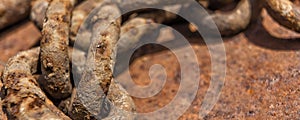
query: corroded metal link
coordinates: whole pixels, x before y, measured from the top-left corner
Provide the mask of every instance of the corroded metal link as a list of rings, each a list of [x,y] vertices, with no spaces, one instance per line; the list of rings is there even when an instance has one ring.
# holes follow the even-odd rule
[[[223,7],[229,4],[234,2],[236,0],[208,0],[208,8],[211,9],[215,10],[219,8]]]
[[[7,116],[4,112],[2,108],[2,103],[3,105],[1,98],[0,99],[0,119],[3,120],[7,120]],[[5,95],[3,94],[2,93],[3,82],[2,78],[3,70],[0,70],[0,95],[1,97]]]
[[[277,22],[285,27],[286,27],[297,32],[300,32],[300,8],[292,3],[291,1],[287,0],[267,0],[266,3],[266,8],[271,17],[273,17],[276,22],[277,20]]]
[[[120,34],[120,27],[121,21],[120,19],[121,15],[119,10],[117,6],[113,4],[107,3],[103,3],[100,7],[96,8],[86,20],[92,24],[91,45],[88,52],[85,69],[77,89],[77,96],[80,101],[79,107],[85,106],[83,107],[88,110],[91,115],[95,115],[97,119],[98,118],[102,118],[108,115],[102,112],[104,111],[109,111],[102,105],[106,103],[105,101],[107,93],[113,77],[113,69],[115,58],[116,48],[116,44]]]
[[[0,30],[4,28],[17,22],[26,18],[30,11],[30,0],[0,0]]]
[[[45,15],[50,3],[53,0],[32,0],[31,4],[31,8],[30,19],[40,28],[44,27],[43,26]]]
[[[234,10],[228,13],[224,13],[220,12],[216,13],[212,13],[210,16],[214,21],[218,28],[222,36],[228,36],[236,34],[240,32],[245,29],[249,25],[251,18],[251,4],[249,0],[241,0],[240,2]]]
[[[122,10],[130,11],[135,10],[138,8],[148,8],[155,7],[155,8],[159,7],[163,7],[168,5],[183,4],[188,4],[193,2],[193,0],[146,0],[148,1],[142,0],[109,0],[111,1],[117,4],[118,4],[118,5],[121,9]]]
[[[107,97],[112,105],[110,105],[111,107],[110,114],[104,119],[107,120],[134,120],[135,118],[135,112],[136,110],[135,105],[131,97],[126,91],[119,83],[114,80],[112,80]]]
[[[32,0],[31,2],[31,6],[30,19],[40,28],[44,27],[43,26],[44,21],[46,14],[46,12],[52,0]],[[73,6],[79,1],[77,0],[68,0],[71,2],[72,6]]]
[[[91,36],[92,42],[88,54],[86,62],[86,66],[76,92],[72,94],[71,103],[68,108],[68,114],[74,119],[88,119],[103,118],[112,113],[119,115],[117,116],[129,117],[133,118],[133,112],[135,108],[134,104],[131,98],[121,86],[113,81],[112,73],[116,55],[116,44],[120,34],[120,26],[121,22],[119,17],[121,16],[117,6],[113,4],[105,3],[90,14],[94,15],[89,17],[88,16],[87,21],[91,23],[93,27],[91,28],[92,30]],[[123,114],[117,113],[115,108],[122,109],[125,111],[129,110],[128,114],[122,113]],[[80,73],[72,73],[80,77],[81,72],[82,72],[80,68],[76,68],[74,69]],[[72,63],[80,66],[75,66],[77,67],[83,67],[81,63],[85,61],[78,61],[80,63]],[[78,55],[83,55],[85,54],[79,54],[81,51],[73,51]],[[73,62],[77,61],[75,58],[73,58]],[[84,57],[77,56],[77,58],[82,58]],[[112,107],[112,105],[116,105],[116,107]],[[107,99],[112,101],[107,101]]]
[[[71,24],[70,33],[70,43],[74,44],[76,39],[77,34],[80,27],[86,18],[94,8],[95,8],[103,3],[103,0],[87,0],[85,1],[84,1],[76,7],[74,9],[72,12]]]
[[[151,19],[150,19],[139,17],[135,18],[134,18],[123,24],[123,25],[121,28],[121,39],[118,44],[118,49],[117,47],[118,52],[125,52],[133,48],[137,45],[138,42],[140,42],[142,36],[152,31],[159,26],[157,25],[155,25],[153,20]]]
[[[72,89],[72,85],[70,79],[69,61],[68,54],[69,34],[69,30],[70,18],[72,6],[71,2],[67,0],[53,0],[50,4],[48,9],[47,9],[45,21],[42,32],[43,38],[41,41],[41,52],[42,72],[45,79],[43,83],[45,86],[45,90],[53,97],[57,99],[65,98],[71,95]]]
[[[71,28],[70,37],[70,42],[74,44],[76,39],[76,45],[75,47],[82,49],[86,51],[89,48],[90,42],[89,38],[91,37],[91,28],[87,27],[87,25],[83,24],[83,23],[86,18],[94,8],[102,4],[104,2],[101,0],[88,0],[90,1],[85,1],[83,2],[75,8],[73,12]],[[169,21],[177,17],[173,15],[173,16],[168,14],[164,12],[156,12],[154,13],[148,13],[140,15],[139,14],[140,17],[136,19],[130,20],[127,25],[122,26],[122,33],[126,33],[129,29],[128,28],[129,26],[133,26],[134,22],[137,22],[136,25],[140,25],[147,22],[148,23],[152,23],[155,21],[159,23],[161,23],[165,21]],[[147,30],[139,30],[139,35],[137,36],[141,36],[144,33],[148,32],[151,30],[145,31]],[[139,37],[137,37],[131,36],[130,41],[127,42],[137,41]],[[124,48],[126,49],[131,47],[130,46],[122,45],[120,50]],[[80,27],[80,34],[78,34],[79,29]],[[144,18],[146,19],[142,20],[140,20]],[[150,20],[153,19],[154,21]]]
[[[9,119],[15,119],[26,120],[30,119],[34,120],[41,119],[48,119],[67,120],[71,119],[65,115],[57,108],[53,104],[46,96],[41,89],[38,84],[36,79],[31,75],[37,71],[37,63],[38,63],[40,48],[36,48],[31,50],[19,53],[19,54],[9,60],[5,68],[3,76],[3,80],[7,94],[4,99],[2,107],[6,108],[7,114]]]
[[[104,104],[105,97],[108,91],[113,76],[113,68],[115,56],[115,48],[116,43],[119,38],[120,30],[120,19],[118,19],[121,15],[119,10],[117,6],[113,4],[106,3],[101,6],[94,11],[91,16],[86,19],[93,24],[92,30],[91,45],[88,52],[86,63],[85,71],[82,76],[82,78],[78,86],[78,96],[86,108],[94,115],[101,116],[103,109],[102,105]]]

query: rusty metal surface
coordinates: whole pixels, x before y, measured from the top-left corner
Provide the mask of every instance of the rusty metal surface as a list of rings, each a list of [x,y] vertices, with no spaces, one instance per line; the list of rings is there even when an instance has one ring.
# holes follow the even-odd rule
[[[261,20],[254,23],[244,32],[232,37],[224,38],[227,57],[227,68],[226,81],[219,100],[213,109],[205,119],[291,119],[300,117],[300,103],[299,99],[300,91],[299,87],[300,83],[300,65],[298,61],[300,60],[300,47],[299,34],[286,31],[286,29],[275,25],[267,19],[261,18]],[[143,113],[151,112],[160,109],[169,103],[175,96],[180,85],[179,78],[180,69],[175,55],[171,52],[160,47],[145,47],[135,54],[138,56],[133,62],[130,67],[131,76],[137,85],[147,85],[151,82],[148,76],[148,71],[153,64],[160,64],[165,67],[168,77],[165,85],[161,92],[153,97],[144,99],[138,98],[134,98],[137,107],[137,111]],[[189,37],[189,41],[191,42],[199,60],[199,65],[201,72],[200,82],[197,96],[190,107],[180,119],[185,120],[190,119],[194,120],[198,119],[199,108],[202,104],[202,100],[209,85],[211,72],[211,63],[209,54],[206,46],[201,42],[197,36],[190,33],[186,33]],[[271,36],[269,31],[282,31],[281,34],[277,32],[278,37]],[[183,26],[175,26],[183,31],[187,31]],[[283,39],[287,36],[291,37],[288,39]],[[266,30],[264,26],[269,27]],[[158,78],[155,80],[161,80]]]
[[[234,36],[224,38],[224,43],[226,50],[226,64],[227,66],[226,81],[219,99],[213,109],[205,119],[291,119],[300,118],[300,79],[300,65],[298,62],[300,59],[300,34],[287,29],[281,26],[269,16],[267,12],[264,10],[261,17],[258,15],[258,21],[252,20],[252,24],[243,32]],[[180,69],[178,61],[175,55],[170,51],[160,46],[147,45],[138,50],[133,57],[134,59],[130,66],[130,73],[135,83],[139,85],[147,85],[151,82],[149,76],[149,70],[153,64],[161,64],[165,68],[167,76],[166,83],[161,91],[155,96],[148,98],[133,98],[138,113],[145,113],[154,111],[162,108],[172,101],[177,93],[180,85]],[[191,44],[196,53],[201,71],[199,87],[197,95],[190,107],[180,118],[182,120],[197,120],[202,101],[210,83],[211,71],[211,64],[210,55],[207,47],[197,34],[189,32],[188,25],[182,24],[176,24],[172,26],[184,34]],[[0,36],[0,72],[7,59],[19,52],[31,48],[37,43],[41,36],[37,28],[30,22],[19,25],[19,26]],[[171,33],[165,33],[160,40],[173,39]],[[159,74],[153,80],[161,81],[160,73],[156,73]],[[168,119],[157,116],[152,116],[161,119]],[[217,45],[222,43],[214,43],[210,45]],[[186,46],[178,46],[183,48]],[[193,79],[189,82],[193,83]],[[136,91],[137,94],[141,91]]]

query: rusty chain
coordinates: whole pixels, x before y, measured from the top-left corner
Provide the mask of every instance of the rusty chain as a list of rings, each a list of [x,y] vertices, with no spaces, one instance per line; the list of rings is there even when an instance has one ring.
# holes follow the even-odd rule
[[[0,103],[0,119],[59,119],[63,120],[74,119],[94,119],[98,118],[109,119],[134,119],[135,106],[131,97],[121,85],[113,79],[113,69],[117,49],[121,51],[126,51],[133,45],[137,43],[142,35],[158,27],[153,24],[152,28],[135,28],[136,25],[158,23],[175,20],[177,16],[167,15],[166,12],[149,13],[139,15],[135,18],[129,19],[121,26],[121,17],[117,20],[113,19],[121,16],[119,6],[129,9],[133,9],[139,5],[152,6],[159,5],[160,0],[151,0],[147,2],[139,0],[128,1],[120,0],[110,0],[119,4],[106,3],[102,0],[90,0],[82,1],[79,5],[75,7],[77,0],[72,0],[68,1],[64,0],[0,0],[0,30],[25,18],[29,15],[31,20],[35,22],[38,27],[42,29],[43,37],[40,48],[34,48],[30,50],[22,52],[11,58],[7,63],[3,72],[0,69],[0,88],[1,92],[4,96]],[[250,0],[241,0],[235,9],[227,13],[222,13],[209,11],[217,26],[223,36],[228,36],[236,34],[242,31],[249,25],[251,17],[251,4]],[[270,15],[280,24],[299,33],[300,31],[300,14],[297,6],[288,0],[266,0],[265,7]],[[73,82],[79,86],[80,90],[73,87],[70,75],[70,59],[74,66],[76,77],[81,78],[82,83]],[[119,37],[131,29],[138,29],[139,35],[129,34],[124,36],[129,42],[116,46]],[[62,109],[58,109],[46,94],[48,94],[53,99],[64,99],[61,103]],[[33,75],[38,72],[39,63],[41,63],[43,81],[39,83],[37,78]],[[166,1],[169,6],[176,4],[184,4],[185,0],[179,0],[175,1]],[[68,48],[69,43],[74,44],[76,37],[81,46],[77,48]],[[102,100],[96,106],[88,105],[91,100]],[[84,20],[89,20],[94,23],[92,27],[83,25]],[[87,18],[93,9],[97,9],[96,14],[93,18]],[[208,0],[212,8],[219,0]],[[84,34],[77,36],[80,25]],[[101,96],[96,96],[88,93],[99,92]],[[78,60],[70,58],[76,53]],[[227,0],[220,3],[225,4],[234,0]],[[98,31],[106,29],[104,32],[98,34]],[[104,91],[98,91],[99,85]],[[157,13],[161,16],[157,20]],[[108,25],[108,29],[102,27]],[[88,51],[87,55],[82,51]],[[4,113],[2,109],[6,109]]]

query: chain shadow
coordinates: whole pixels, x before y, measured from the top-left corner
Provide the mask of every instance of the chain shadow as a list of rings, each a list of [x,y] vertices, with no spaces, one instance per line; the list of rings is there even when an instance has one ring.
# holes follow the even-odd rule
[[[260,18],[256,23],[251,25],[244,33],[248,40],[249,41],[254,44],[256,45],[267,49],[276,50],[286,51],[291,50],[300,50],[300,38],[293,38],[289,39],[277,38],[273,36],[266,30],[262,24],[262,20]]]
[[[219,40],[221,39],[213,39],[213,38],[208,41],[203,39],[199,32],[192,32],[189,28],[189,24],[185,22],[183,22],[185,23],[168,25],[168,27],[172,27],[167,29],[169,30],[172,29],[176,30],[168,33],[163,33],[160,31],[156,31],[156,33],[151,33],[154,35],[150,35],[151,37],[147,36],[144,38],[142,38],[142,40],[146,40],[148,39],[158,41],[156,42],[160,44],[149,44],[143,45],[134,51],[133,54],[129,54],[131,55],[129,59],[129,66],[127,62],[127,61],[122,58],[128,58],[129,53],[128,52],[128,51],[120,53],[117,53],[117,60],[115,66],[114,76],[117,76],[126,70],[136,59],[146,55],[153,54],[165,51],[168,51],[172,49],[177,49],[192,45],[205,46],[216,44],[220,44],[231,39]],[[179,42],[182,40],[187,40],[187,43],[186,41],[184,45],[183,42]],[[172,38],[166,37],[164,36],[172,36]],[[170,48],[166,48],[165,46],[171,46]],[[176,31],[177,33],[174,32]]]

